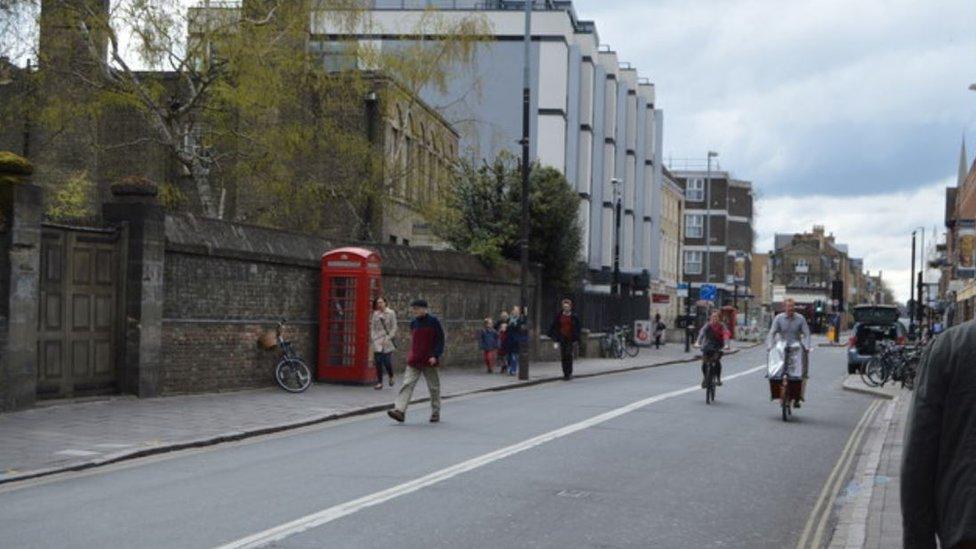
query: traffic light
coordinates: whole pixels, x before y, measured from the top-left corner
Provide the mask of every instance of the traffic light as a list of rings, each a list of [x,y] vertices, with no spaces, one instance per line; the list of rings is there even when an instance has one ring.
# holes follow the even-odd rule
[[[815,301],[815,309],[816,313],[823,313],[825,309],[825,304],[822,300],[819,300]]]

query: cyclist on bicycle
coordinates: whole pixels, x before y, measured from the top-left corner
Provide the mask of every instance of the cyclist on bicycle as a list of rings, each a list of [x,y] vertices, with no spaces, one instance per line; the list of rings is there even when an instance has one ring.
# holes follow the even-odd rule
[[[721,360],[726,343],[726,328],[722,322],[720,312],[716,310],[710,316],[709,322],[703,326],[698,335],[696,346],[702,348],[703,361],[702,364],[702,388],[706,388],[706,381],[707,365],[710,361],[714,361],[716,383],[717,387],[722,385],[721,376],[722,369]]]
[[[804,316],[795,312],[795,301],[791,298],[787,298],[784,302],[785,312],[778,314],[773,320],[766,341],[767,353],[772,350],[777,334],[784,340],[787,346],[800,345],[803,351],[802,360],[802,377],[807,378],[808,362],[807,354],[811,348],[811,331]],[[793,405],[799,409],[801,403],[797,400]]]

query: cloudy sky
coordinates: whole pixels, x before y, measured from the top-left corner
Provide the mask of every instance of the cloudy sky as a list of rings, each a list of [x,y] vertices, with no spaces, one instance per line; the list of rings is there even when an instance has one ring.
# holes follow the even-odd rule
[[[976,79],[976,1],[964,0],[574,0],[580,18],[596,20],[600,38],[657,84],[658,105],[665,110],[665,154],[674,158],[703,158],[708,149],[719,151],[722,167],[754,183],[759,197],[757,226],[760,236],[757,251],[769,251],[773,232],[795,232],[821,223],[850,245],[852,255],[865,257],[866,269],[883,271],[901,299],[908,297],[911,229],[924,225],[930,242],[934,225],[942,233],[944,186],[955,181],[961,137],[965,134],[971,150],[976,149],[976,93],[966,90]]]

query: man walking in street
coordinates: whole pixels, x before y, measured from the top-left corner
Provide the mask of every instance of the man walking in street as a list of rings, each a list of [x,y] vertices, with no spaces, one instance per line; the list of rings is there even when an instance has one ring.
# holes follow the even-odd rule
[[[945,549],[976,549],[976,343],[976,322],[971,321],[945,331],[935,339],[921,360],[905,436],[901,478],[901,499],[904,547],[908,549],[935,549],[938,545]]]
[[[572,311],[572,301],[568,298],[561,301],[561,310],[557,312],[549,328],[548,335],[558,346],[560,350],[564,380],[571,380],[573,372],[573,361],[574,345],[580,341],[580,321],[577,315]]]
[[[411,322],[411,346],[408,354],[406,370],[403,383],[394,404],[394,409],[388,411],[388,415],[399,423],[405,421],[405,414],[415,387],[421,375],[425,378],[430,395],[432,412],[430,418],[431,423],[439,423],[441,406],[439,377],[437,368],[444,350],[444,332],[438,319],[428,313],[428,302],[419,298],[411,303],[411,313],[414,318]]]

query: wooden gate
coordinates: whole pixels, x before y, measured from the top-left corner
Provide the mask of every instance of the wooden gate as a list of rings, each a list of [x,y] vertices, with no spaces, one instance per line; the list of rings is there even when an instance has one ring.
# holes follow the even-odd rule
[[[117,393],[120,387],[117,354],[120,338],[118,329],[120,290],[120,234],[116,230],[44,224],[42,232],[40,271],[40,296],[38,322],[38,367],[37,398],[59,398]]]

